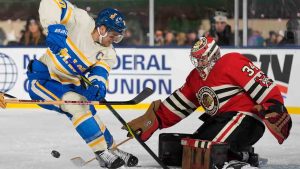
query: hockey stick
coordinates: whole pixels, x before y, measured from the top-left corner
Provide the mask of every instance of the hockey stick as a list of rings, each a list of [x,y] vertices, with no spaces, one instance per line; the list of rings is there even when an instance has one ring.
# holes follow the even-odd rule
[[[153,90],[149,88],[145,88],[144,90],[135,97],[133,99],[126,101],[83,101],[79,101],[59,100],[20,100],[13,96],[6,93],[4,93],[0,92],[0,95],[4,95],[6,97],[13,98],[15,99],[5,99],[2,97],[0,98],[2,103],[3,101],[5,105],[7,103],[24,104],[37,104],[46,105],[50,104],[59,105],[64,104],[83,105],[107,105],[105,104],[114,105],[133,105],[137,104],[141,102],[153,93]]]
[[[79,156],[77,157],[75,157],[70,159],[73,164],[79,167],[82,167],[88,164],[97,158],[95,157],[90,159],[86,161],[81,157]],[[114,146],[112,149],[113,150],[117,149],[119,146],[123,144],[132,139],[132,137],[130,137],[126,139]]]
[[[133,132],[129,125],[125,122],[125,121],[117,112],[110,104],[107,104],[105,105],[113,114],[122,124],[122,125],[126,126],[127,129],[133,138],[134,137],[143,147],[154,159],[163,169],[170,169],[164,164],[163,164],[156,154],[142,141],[137,133]],[[91,85],[91,83],[85,76],[81,76],[81,77],[87,84]]]
[[[154,159],[163,169],[169,169],[166,165],[161,162],[161,161],[153,151],[140,139],[139,135],[132,131],[132,129],[130,127],[125,121],[117,112],[111,105],[107,104],[106,106],[115,116],[122,124],[122,125],[126,126],[126,127],[131,135],[140,143],[143,147]]]
[[[154,159],[163,169],[170,169],[164,164],[163,164],[156,154],[142,141],[137,133],[133,132],[129,125],[126,122],[118,113],[110,104],[105,104],[105,105],[113,114],[121,123],[124,127],[125,125],[128,131],[131,135],[131,136],[135,138]],[[70,57],[68,58],[67,58],[70,64],[76,71],[80,76],[81,80],[83,80],[86,84],[91,85],[93,85],[89,79],[85,77],[82,73],[77,67],[73,61],[72,61]],[[106,100],[104,99],[103,99],[104,101]]]

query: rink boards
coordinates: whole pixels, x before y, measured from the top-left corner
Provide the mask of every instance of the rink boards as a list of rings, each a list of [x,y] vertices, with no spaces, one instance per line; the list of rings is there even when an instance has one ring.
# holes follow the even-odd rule
[[[189,53],[189,48],[117,48],[118,60],[117,64],[112,70],[109,79],[109,87],[107,96],[107,100],[128,100],[132,98],[145,87],[149,87],[154,90],[154,94],[147,99],[141,104],[134,106],[115,106],[115,108],[126,109],[146,109],[152,100],[165,98],[184,83],[186,77],[193,68],[190,62]],[[300,103],[298,87],[300,86],[300,78],[296,75],[300,73],[300,49],[260,49],[238,48],[227,48],[221,50],[222,54],[230,52],[238,52],[243,54],[253,61],[253,63],[264,71],[270,78],[274,79],[283,96],[290,113],[295,114],[300,114]],[[27,93],[28,87],[28,83],[26,75],[26,68],[30,59],[38,58],[45,52],[45,48],[0,48],[0,55],[11,58],[17,67],[17,78],[14,87],[7,92],[21,99],[30,99]],[[15,73],[10,67],[9,63],[3,64],[4,61],[0,61],[0,88],[7,87],[8,84],[3,84],[13,81],[10,74]],[[9,105],[10,108],[39,108],[35,105]],[[100,110],[105,107],[99,106]],[[235,64],[233,59],[232,64]]]

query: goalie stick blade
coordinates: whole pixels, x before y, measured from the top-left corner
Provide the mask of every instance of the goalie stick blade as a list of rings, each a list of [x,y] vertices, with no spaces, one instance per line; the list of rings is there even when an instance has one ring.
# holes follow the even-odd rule
[[[153,95],[153,90],[149,88],[146,88],[134,98],[132,100],[126,101],[102,101],[102,103],[112,105],[132,105],[137,104],[141,102],[151,95],[152,93]]]
[[[153,94],[153,90],[149,88],[145,88],[144,90],[133,99],[131,100],[133,104],[136,104],[141,102],[148,97]]]

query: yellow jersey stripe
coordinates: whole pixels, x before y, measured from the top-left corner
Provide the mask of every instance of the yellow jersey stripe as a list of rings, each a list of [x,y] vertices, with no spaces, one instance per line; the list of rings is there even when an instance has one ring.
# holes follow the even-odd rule
[[[56,55],[55,57],[49,49],[48,48],[46,52],[48,56],[50,56],[51,59],[55,65],[56,68],[61,72],[65,74],[71,74],[61,66],[56,59]]]
[[[73,122],[74,126],[76,127],[81,123],[87,119],[92,117],[92,116],[91,112],[89,112],[83,115]]]
[[[36,85],[45,92],[51,96],[56,100],[60,100],[58,97],[44,87],[38,82],[37,81]]]
[[[104,133],[106,129],[106,126],[103,124],[102,123],[100,129],[102,133]]]
[[[73,14],[73,10],[70,6],[69,8],[68,6],[66,14],[62,20],[61,19],[61,24],[65,24],[64,25],[68,23],[68,22],[71,17],[72,12]]]
[[[72,41],[69,37],[67,37],[67,41],[66,41],[68,45],[72,50],[81,60],[81,61],[85,63],[88,67],[92,65],[92,61],[91,63],[87,58],[78,48]]]
[[[103,134],[102,136],[94,140],[90,143],[88,145],[91,147],[93,147],[100,143],[105,141]]]
[[[53,0],[57,5],[60,9],[61,8],[60,4],[56,1],[58,0]]]
[[[51,78],[60,82],[64,84],[75,84],[77,86],[81,85],[80,80],[78,79],[73,79],[59,78],[57,74],[53,73],[50,73]]]
[[[109,65],[106,63],[102,61],[98,62],[97,62],[95,66],[99,66],[102,67],[108,71],[106,72],[110,72],[111,69]]]
[[[55,80],[60,81],[60,80],[56,74],[54,73],[50,73],[51,78]]]

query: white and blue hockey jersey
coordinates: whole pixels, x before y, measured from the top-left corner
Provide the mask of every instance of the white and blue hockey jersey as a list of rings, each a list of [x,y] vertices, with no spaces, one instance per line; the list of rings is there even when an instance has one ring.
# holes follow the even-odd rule
[[[95,21],[90,17],[86,11],[76,7],[66,0],[41,0],[39,10],[40,22],[47,33],[47,27],[52,24],[64,24],[68,32],[67,44],[68,54],[76,63],[77,67],[84,73],[88,68],[95,71],[89,75],[89,80],[97,79],[107,84],[107,74],[97,74],[98,70],[105,69],[108,73],[115,63],[116,61],[116,53],[112,45],[108,47],[104,47],[93,41],[91,34],[95,27]],[[79,87],[80,83],[80,78],[74,72],[72,66],[68,64],[64,61],[65,57],[55,56],[48,48],[46,52],[40,59],[40,61],[47,65],[51,78],[64,84],[73,84]]]

